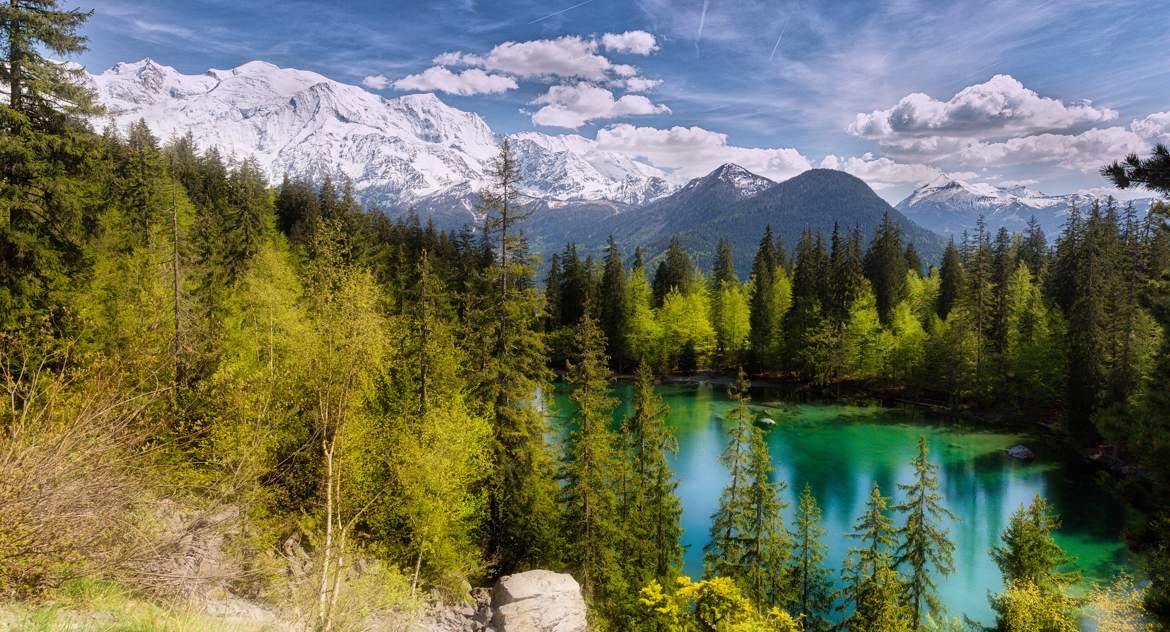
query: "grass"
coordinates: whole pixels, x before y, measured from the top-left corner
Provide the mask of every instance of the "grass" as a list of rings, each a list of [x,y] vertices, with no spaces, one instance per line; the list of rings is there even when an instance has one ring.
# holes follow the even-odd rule
[[[251,623],[234,623],[176,607],[169,607],[141,598],[113,583],[93,580],[78,580],[67,584],[39,605],[9,604],[0,606],[0,631],[45,632],[266,632],[284,628],[273,624]]]

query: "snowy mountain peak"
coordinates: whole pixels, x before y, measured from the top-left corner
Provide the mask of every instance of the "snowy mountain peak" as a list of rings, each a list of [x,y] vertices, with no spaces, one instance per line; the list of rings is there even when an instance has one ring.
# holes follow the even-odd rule
[[[1059,232],[1072,205],[1080,208],[1090,205],[1098,196],[1082,193],[1059,195],[1047,195],[1021,184],[1008,187],[998,187],[989,183],[971,183],[944,175],[940,176],[917,189],[895,207],[916,222],[936,232],[956,234],[973,228],[979,216],[983,216],[989,230],[994,231],[1001,227],[1016,232],[1023,230],[1031,217],[1035,217],[1045,231],[1050,235]],[[1135,200],[1135,207],[1142,213],[1148,207],[1149,199]]]
[[[230,69],[211,69],[200,75],[187,75],[148,58],[132,63],[121,63],[88,78],[101,103],[106,106],[110,118],[94,121],[99,128],[111,122],[123,129],[142,118],[159,138],[191,133],[199,147],[218,147],[226,156],[255,159],[274,183],[286,174],[318,180],[328,174],[336,179],[350,178],[359,197],[390,212],[447,205],[468,219],[469,196],[484,186],[487,170],[502,141],[479,115],[454,108],[428,92],[386,99],[357,86],[337,82],[315,72],[280,67],[265,61],[251,61]],[[534,198],[553,200],[609,200],[639,205],[672,192],[664,172],[622,154],[600,150],[595,141],[574,135],[554,136],[528,132],[514,135],[525,180],[521,192]]]
[[[720,166],[705,176],[692,180],[685,186],[683,190],[695,190],[701,188],[717,187],[730,190],[734,196],[741,199],[750,197],[775,184],[772,180],[755,174],[734,163],[725,163]]]

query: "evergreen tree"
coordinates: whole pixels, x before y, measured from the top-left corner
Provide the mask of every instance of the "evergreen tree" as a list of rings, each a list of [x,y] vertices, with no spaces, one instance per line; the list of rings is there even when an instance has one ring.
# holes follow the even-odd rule
[[[964,286],[962,262],[959,250],[952,237],[944,253],[940,268],[940,286],[937,304],[937,313],[940,318],[946,319],[958,301]]]
[[[588,266],[579,258],[575,244],[570,243],[566,246],[561,258],[563,280],[561,286],[561,295],[559,300],[561,316],[560,327],[574,327],[583,315],[587,313],[590,290],[590,271]]]
[[[57,0],[10,0],[0,7],[0,54],[4,60],[0,67],[0,84],[5,86],[10,110],[36,129],[47,130],[56,129],[69,118],[91,114],[97,110],[93,103],[93,96],[86,86],[84,68],[59,62],[61,58],[86,52],[86,38],[77,31],[93,13],[79,9],[63,10]],[[57,58],[46,57],[47,51],[53,53]]]
[[[626,285],[626,274],[619,248],[611,235],[608,242],[598,299],[599,322],[608,342],[608,352],[619,372],[628,359],[628,354],[625,336],[628,328],[629,309],[626,303],[628,296]]]
[[[832,580],[825,562],[828,547],[822,542],[825,532],[821,524],[821,511],[807,483],[797,506],[794,527],[790,535],[795,545],[790,572],[792,595],[792,611],[799,615],[806,631],[819,632],[832,629],[828,618],[833,606]]]
[[[547,321],[546,330],[553,330],[559,327],[562,321],[562,311],[561,304],[564,280],[559,253],[554,253],[551,258],[549,270],[546,276],[545,285],[545,306]]]
[[[777,366],[777,347],[780,340],[780,324],[784,315],[782,312],[778,313],[778,306],[774,298],[777,294],[776,285],[777,281],[776,276],[779,269],[771,227],[768,226],[753,261],[752,274],[752,289],[750,307],[750,346],[754,366],[761,368],[768,368]]]
[[[866,277],[870,280],[875,295],[878,311],[883,323],[888,323],[893,307],[905,297],[905,282],[907,267],[907,261],[902,244],[901,230],[887,212],[875,233],[869,249],[865,255],[863,264]]]
[[[905,515],[905,522],[897,533],[898,546],[894,553],[894,567],[908,567],[907,594],[913,629],[918,630],[926,613],[938,621],[943,610],[935,592],[934,575],[945,577],[954,571],[953,554],[955,546],[949,538],[948,529],[941,524],[944,520],[957,520],[956,516],[942,503],[942,496],[938,491],[938,466],[930,463],[926,437],[920,437],[918,444],[919,452],[912,462],[915,474],[914,483],[898,485],[906,495],[906,501],[893,505],[892,510]]]
[[[723,576],[741,581],[744,575],[741,563],[747,553],[744,544],[744,537],[750,520],[749,491],[749,460],[751,448],[752,419],[748,404],[749,399],[748,392],[749,384],[741,368],[736,384],[727,390],[733,406],[726,415],[726,421],[731,425],[728,429],[728,443],[719,460],[728,472],[729,478],[720,497],[718,510],[712,515],[709,541],[704,548],[704,567],[707,576]]]
[[[605,609],[609,599],[620,597],[624,589],[619,565],[619,539],[618,506],[610,475],[616,464],[613,433],[610,428],[615,401],[610,395],[610,379],[609,361],[606,356],[604,335],[592,317],[585,315],[576,327],[577,354],[569,369],[569,381],[575,386],[571,398],[575,404],[574,429],[570,430],[564,442],[562,462],[558,477],[562,483],[560,498],[564,508],[565,559],[590,602]]]
[[[632,414],[624,419],[620,436],[621,458],[630,465],[630,479],[625,489],[621,491],[624,540],[624,566],[631,586],[646,586],[652,579],[664,584],[674,579],[681,562],[681,503],[676,493],[677,485],[666,455],[677,451],[677,440],[667,425],[669,409],[654,389],[654,377],[649,365],[642,363],[635,373]]]
[[[889,498],[881,495],[880,486],[875,482],[872,487],[865,511],[858,519],[849,537],[859,542],[859,546],[850,548],[843,572],[845,582],[844,593],[844,605],[852,605],[855,612],[862,608],[868,591],[880,586],[885,587],[885,578],[880,576],[890,567],[890,558],[895,540],[895,531],[888,507]]]
[[[754,428],[750,432],[746,473],[745,508],[746,514],[744,528],[740,538],[743,551],[740,576],[745,592],[761,611],[785,605],[790,597],[786,574],[792,555],[792,541],[783,526],[781,513],[787,506],[779,496],[787,489],[784,481],[773,483],[771,479],[774,469],[763,429]]]
[[[919,275],[923,274],[922,260],[913,243],[907,243],[904,255],[908,269],[913,272]]]
[[[724,287],[724,283],[733,282],[738,283],[739,279],[734,266],[734,261],[733,254],[730,242],[726,239],[721,239],[718,245],[715,263],[712,270],[710,291],[714,292]]]
[[[1019,259],[1028,266],[1029,270],[1035,279],[1041,278],[1047,266],[1048,248],[1045,233],[1033,214],[1029,219],[1019,251]]]
[[[656,269],[652,285],[655,307],[661,307],[666,296],[670,291],[676,289],[684,293],[689,292],[692,288],[694,277],[694,267],[689,254],[683,247],[678,237],[672,237],[663,260]]]
[[[1023,581],[1050,593],[1060,592],[1079,579],[1079,574],[1058,570],[1074,562],[1074,558],[1068,557],[1051,535],[1060,525],[1059,519],[1045,499],[1037,495],[1030,504],[1017,509],[1010,518],[1008,527],[1001,536],[1001,544],[992,548],[991,555],[1000,570],[1006,586]]]
[[[528,260],[519,255],[524,244],[511,230],[524,215],[515,213],[515,188],[519,177],[515,160],[505,142],[492,170],[493,183],[482,197],[491,217],[485,227],[481,265],[486,264],[471,293],[464,335],[470,357],[478,361],[473,370],[472,391],[493,426],[492,461],[496,468],[489,481],[487,493],[486,548],[489,559],[496,560],[496,571],[504,574],[524,565],[535,565],[556,559],[556,486],[552,456],[546,443],[547,422],[533,400],[547,382],[544,341],[538,332],[540,299],[531,283],[532,269]]]

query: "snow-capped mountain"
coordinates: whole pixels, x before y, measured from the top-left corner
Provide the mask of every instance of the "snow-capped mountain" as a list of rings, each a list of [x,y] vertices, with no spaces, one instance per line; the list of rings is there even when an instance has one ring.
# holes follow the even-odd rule
[[[495,134],[480,116],[448,106],[432,94],[415,94],[389,99],[308,71],[282,68],[257,60],[229,70],[210,70],[202,75],[187,75],[148,59],[133,63],[120,63],[90,79],[100,102],[105,105],[113,122],[122,129],[142,118],[159,138],[191,133],[199,147],[218,147],[222,153],[241,159],[254,158],[274,183],[286,174],[319,180],[325,176],[352,179],[357,196],[388,211],[420,208],[468,220],[473,214],[473,193],[486,184],[486,174],[503,138]],[[531,198],[553,200],[607,200],[640,205],[671,192],[666,173],[621,154],[599,150],[594,141],[576,135],[554,136],[525,131],[511,136],[525,178],[520,191]]]
[[[962,231],[973,229],[979,216],[983,216],[989,231],[995,232],[1002,226],[1013,232],[1022,232],[1031,217],[1035,216],[1045,232],[1051,236],[1059,233],[1072,206],[1087,211],[1096,200],[1104,201],[1104,196],[1083,192],[1060,195],[1047,195],[1023,186],[999,187],[985,183],[970,183],[943,175],[917,189],[895,207],[916,223],[941,234],[959,235]],[[1133,200],[1136,210],[1143,216],[1150,204],[1150,199]]]

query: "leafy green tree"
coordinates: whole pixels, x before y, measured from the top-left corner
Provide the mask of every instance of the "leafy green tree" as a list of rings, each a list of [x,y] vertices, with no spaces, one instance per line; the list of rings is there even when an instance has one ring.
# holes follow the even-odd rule
[[[1080,629],[1073,614],[1074,606],[1073,600],[1061,594],[1050,593],[1027,581],[1022,581],[1011,584],[1001,593],[994,597],[993,604],[999,615],[996,630],[1000,632],[1076,632]]]
[[[741,285],[735,280],[723,282],[721,289],[712,298],[712,319],[716,335],[718,351],[724,365],[734,362],[740,358],[749,345],[750,333],[750,307]]]
[[[715,347],[715,331],[708,319],[709,309],[708,297],[703,287],[699,287],[685,293],[676,289],[671,291],[666,297],[657,315],[662,336],[662,348],[669,366],[685,371],[692,371],[707,364]]]
[[[662,328],[652,308],[652,292],[646,277],[639,250],[636,254],[635,262],[629,273],[627,308],[629,312],[626,340],[632,357],[656,367],[662,367],[665,363],[665,355],[662,348]]]
[[[903,598],[905,586],[889,563],[887,555],[883,553],[875,559],[873,573],[861,579],[856,607],[844,626],[851,632],[907,632],[914,629],[911,610],[905,605]]]
[[[725,577],[715,577],[696,582],[685,576],[677,578],[674,593],[668,593],[658,581],[641,588],[639,597],[647,622],[655,628],[675,632],[801,632],[801,627],[787,612],[774,608],[762,615],[758,613],[757,608],[740,590],[734,581]]]
[[[825,565],[827,547],[822,541],[826,532],[820,523],[822,514],[810,487],[807,483],[800,498],[791,535],[794,545],[790,574],[792,593],[792,611],[798,614],[805,630],[812,632],[818,632],[832,629],[828,617],[833,608],[834,601],[830,571]]]
[[[938,490],[938,466],[929,462],[929,452],[925,437],[919,437],[918,454],[912,461],[915,474],[914,483],[897,485],[906,495],[906,500],[891,507],[896,512],[904,514],[906,520],[897,533],[898,546],[894,552],[894,567],[907,567],[906,595],[911,614],[912,627],[916,630],[920,629],[924,615],[938,619],[942,613],[942,606],[936,594],[935,576],[945,577],[954,571],[953,555],[955,546],[949,537],[949,530],[942,524],[947,520],[957,520],[957,516],[946,507]]]

